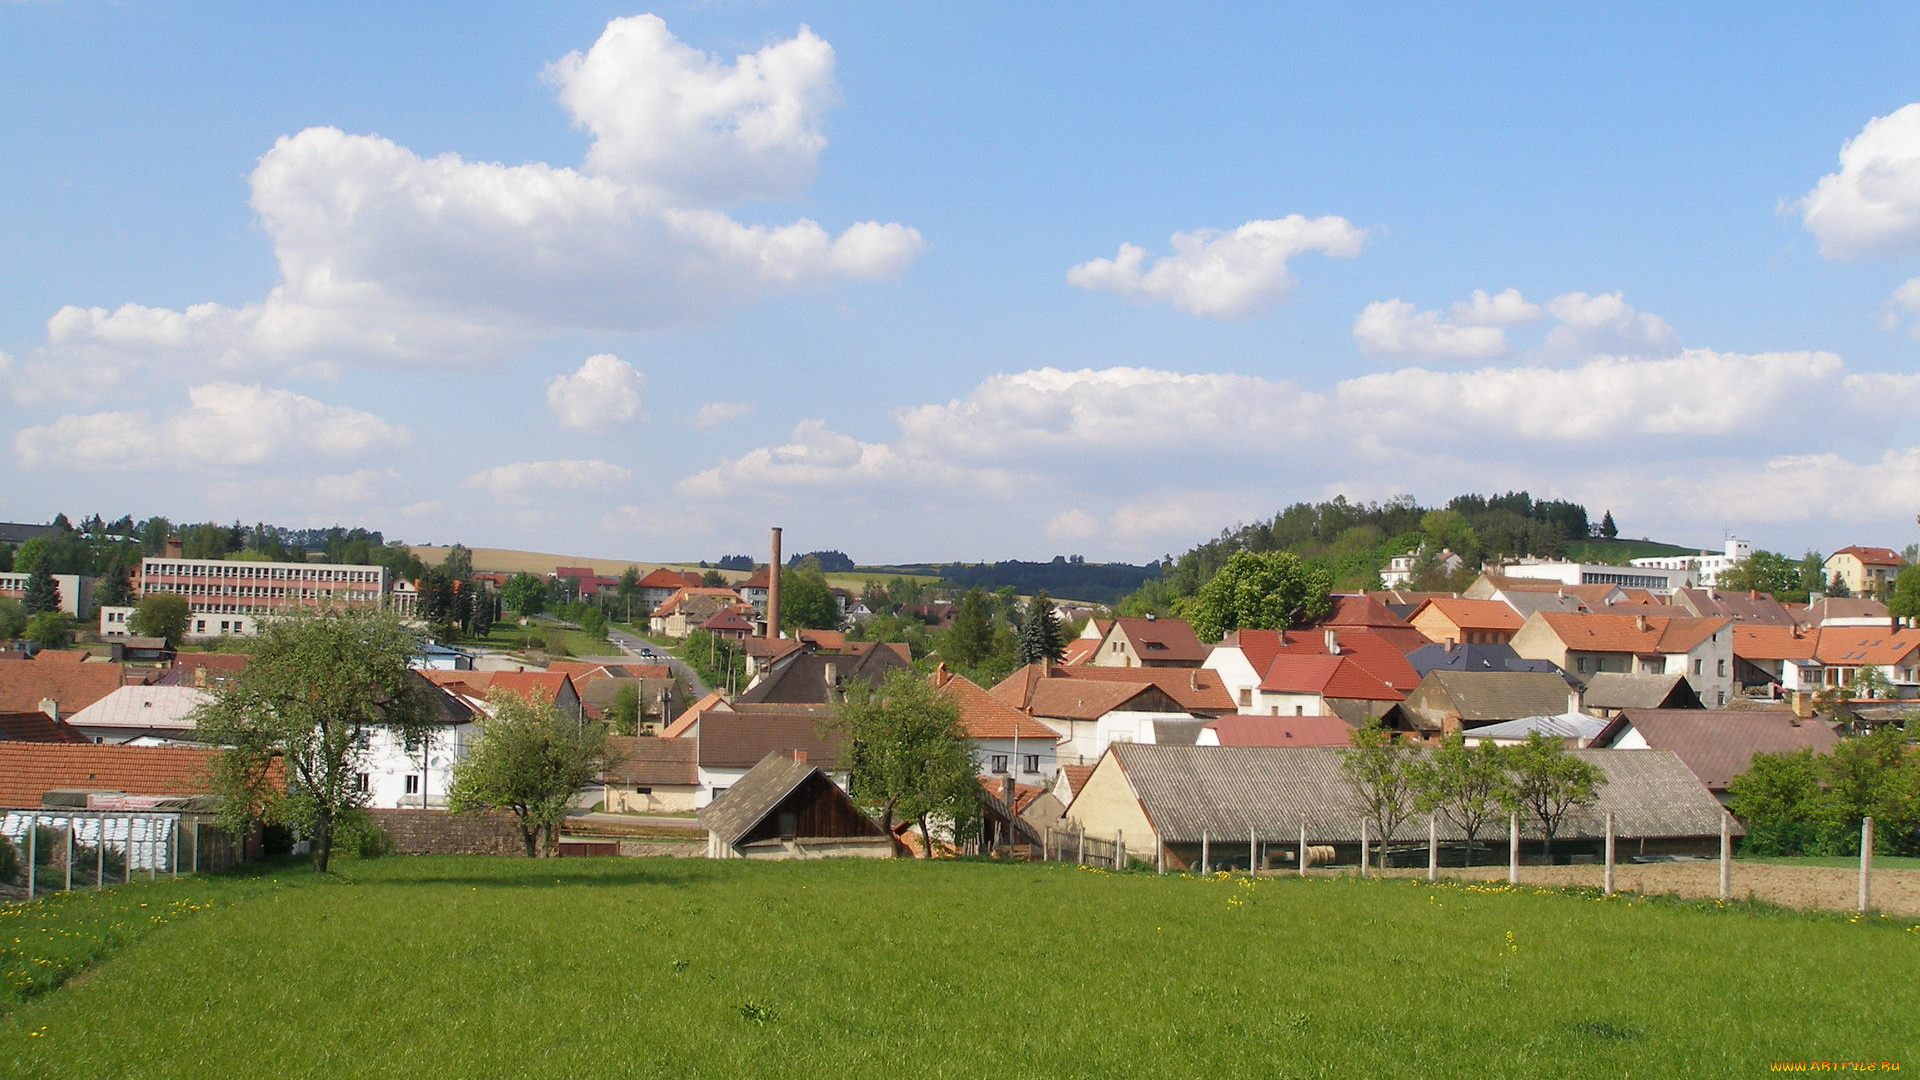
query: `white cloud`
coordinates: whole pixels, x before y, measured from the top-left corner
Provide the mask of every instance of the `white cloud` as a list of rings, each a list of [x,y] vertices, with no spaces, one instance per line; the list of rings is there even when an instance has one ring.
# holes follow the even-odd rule
[[[1913,278],[1896,288],[1888,299],[1883,324],[1889,330],[1898,329],[1913,316],[1920,315],[1920,278]],[[1920,339],[1920,320],[1915,320],[1907,328],[1909,333]],[[4,364],[0,362],[0,370],[4,370]]]
[[[631,422],[641,416],[644,376],[629,364],[610,354],[597,354],[587,358],[573,375],[557,375],[547,383],[546,396],[549,408],[562,426],[581,430],[596,431]]]
[[[688,498],[721,499],[750,495],[789,495],[813,489],[856,484],[869,491],[881,488],[917,488],[926,485],[964,486],[987,494],[1004,495],[1015,486],[1012,472],[997,468],[978,469],[945,462],[889,445],[864,442],[828,429],[821,419],[807,419],[795,425],[786,444],[759,448],[681,480],[674,490]]]
[[[1484,360],[1504,356],[1510,351],[1503,327],[1496,325],[1466,325],[1443,321],[1438,311],[1417,311],[1411,303],[1398,299],[1369,303],[1356,319],[1352,333],[1361,351],[1369,355],[1457,360]]]
[[[381,469],[367,468],[345,473],[317,475],[313,479],[313,493],[316,499],[324,503],[366,503],[391,494],[405,486],[403,479],[397,471],[389,468]]]
[[[1244,522],[1272,511],[1246,493],[1187,490],[1128,500],[1115,509],[1108,520],[1116,538],[1131,545],[1143,543],[1174,543],[1209,534],[1234,523]]]
[[[1501,327],[1542,320],[1547,315],[1539,305],[1526,301],[1518,289],[1510,287],[1500,293],[1492,295],[1481,289],[1474,290],[1469,300],[1451,305],[1452,322],[1462,326]]]
[[[554,460],[504,464],[486,469],[471,475],[464,481],[467,486],[488,492],[498,498],[517,500],[548,497],[556,493],[604,491],[633,478],[632,469],[598,460]]]
[[[1122,244],[1115,258],[1090,260],[1067,271],[1067,282],[1083,289],[1113,292],[1147,304],[1167,302],[1191,314],[1236,320],[1269,312],[1292,291],[1295,281],[1287,262],[1294,256],[1311,250],[1342,258],[1358,255],[1369,234],[1338,215],[1309,219],[1297,214],[1279,220],[1253,220],[1231,231],[1204,229],[1172,235],[1173,254],[1158,257],[1147,267],[1148,252],[1132,244]]]
[[[545,72],[576,124],[595,135],[585,163],[588,172],[613,178],[678,205],[724,205],[750,198],[792,198],[813,178],[817,157],[827,143],[820,131],[827,110],[838,101],[832,48],[804,25],[795,37],[740,56],[731,65],[679,42],[656,15],[614,19],[587,53],[571,52]]]
[[[731,401],[707,402],[697,410],[691,422],[695,428],[703,430],[742,419],[755,411],[752,403]]]
[[[1806,227],[1819,240],[1822,254],[1838,259],[1907,254],[1920,250],[1920,102],[1871,120],[1840,150],[1840,171],[1825,176],[1797,204]]]
[[[1617,292],[1595,295],[1577,292],[1560,295],[1546,302],[1546,309],[1559,323],[1547,336],[1546,347],[1551,351],[1566,354],[1648,355],[1672,351],[1678,344],[1677,334],[1663,319],[1650,313],[1639,312],[1625,302],[1622,293]]]
[[[228,383],[212,383],[189,388],[189,408],[156,421],[143,412],[111,412],[63,416],[47,425],[22,429],[13,442],[23,468],[60,467],[82,470],[165,470],[182,463],[221,466],[253,466],[318,457],[349,459],[405,444],[407,429],[360,410],[330,405],[287,391]]]
[[[1079,542],[1099,536],[1105,528],[1097,517],[1078,508],[1073,508],[1054,515],[1048,521],[1042,532],[1047,539],[1065,542]]]
[[[1774,457],[1757,466],[1741,463],[1724,464],[1707,474],[1675,478],[1664,485],[1665,493],[1681,500],[1690,517],[1777,523],[1798,522],[1896,523],[1910,530],[1914,506],[1920,505],[1920,447],[1894,447],[1883,450],[1876,460],[1857,461],[1833,452]],[[1753,499],[1754,491],[1770,492],[1773,498]]]
[[[751,197],[798,195],[812,177],[822,113],[834,100],[831,48],[808,31],[725,66],[673,40],[658,19],[617,19],[588,53],[570,55],[548,69],[564,103],[596,137],[585,168],[471,161],[451,152],[427,159],[387,139],[317,126],[277,140],[252,171],[250,202],[273,248],[282,280],[260,301],[236,307],[207,303],[176,310],[128,304],[115,309],[64,307],[49,320],[46,342],[28,354],[33,377],[14,389],[18,400],[103,396],[153,366],[199,374],[328,369],[346,362],[451,367],[495,362],[538,336],[563,332],[631,332],[710,319],[770,295],[847,279],[880,280],[900,274],[925,245],[916,229],[897,224],[860,221],[835,234],[805,217],[783,225],[741,224],[713,206]]]

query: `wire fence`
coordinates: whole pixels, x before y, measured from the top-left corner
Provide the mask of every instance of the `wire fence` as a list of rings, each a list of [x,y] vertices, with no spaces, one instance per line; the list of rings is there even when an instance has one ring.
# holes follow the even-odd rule
[[[167,812],[64,810],[8,810],[0,821],[0,832],[13,846],[18,862],[16,877],[28,898],[48,892],[128,882],[141,875],[148,878],[224,870],[238,864],[244,855],[240,844],[205,815]]]

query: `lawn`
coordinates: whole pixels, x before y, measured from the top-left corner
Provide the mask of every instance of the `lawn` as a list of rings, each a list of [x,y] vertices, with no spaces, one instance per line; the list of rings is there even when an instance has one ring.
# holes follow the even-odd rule
[[[546,642],[549,649],[532,651],[546,652],[557,644],[564,645],[567,656],[599,656],[620,655],[619,648],[603,639],[595,638],[581,630],[562,626],[547,620],[536,619],[528,627],[519,626],[514,616],[507,616],[496,622],[485,637],[469,640],[469,645],[520,652],[526,652],[529,634]]]
[[[65,986],[9,1003],[0,1030],[0,1073],[8,1076],[377,1077],[689,1077],[1332,1076],[1589,1077],[1763,1074],[1770,1060],[1920,1060],[1912,1017],[1920,932],[1905,922],[1542,891],[1356,879],[1203,879],[1110,874],[1056,865],[832,861],[780,864],[661,859],[556,861],[439,857],[346,862],[332,881],[286,867],[237,877],[167,882],[40,902],[6,912],[18,971],[97,931],[121,927],[111,958]]]
[[[1743,856],[1736,862],[1751,862],[1769,865],[1827,867],[1858,869],[1860,859],[1856,856],[1815,857],[1793,857]],[[1920,858],[1880,855],[1876,854],[1870,863],[1873,870],[1920,869]]]

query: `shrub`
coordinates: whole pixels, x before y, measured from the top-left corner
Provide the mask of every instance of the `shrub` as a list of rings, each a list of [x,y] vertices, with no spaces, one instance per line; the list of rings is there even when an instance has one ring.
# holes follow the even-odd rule
[[[362,811],[348,815],[337,825],[334,838],[335,850],[352,857],[367,859],[377,858],[392,854],[394,847],[390,837],[380,825],[369,815]]]
[[[10,883],[18,878],[20,870],[20,860],[16,847],[10,838],[0,835],[0,882]]]

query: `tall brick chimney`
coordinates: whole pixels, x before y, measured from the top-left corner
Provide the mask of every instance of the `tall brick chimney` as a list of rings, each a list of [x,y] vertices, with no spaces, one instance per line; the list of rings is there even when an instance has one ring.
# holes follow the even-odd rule
[[[781,568],[781,527],[772,527],[771,532],[771,545],[767,607],[767,637],[771,640],[776,640],[780,637],[779,624],[779,605],[780,595],[779,572]]]

